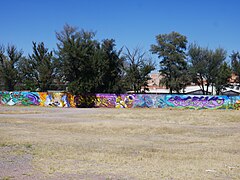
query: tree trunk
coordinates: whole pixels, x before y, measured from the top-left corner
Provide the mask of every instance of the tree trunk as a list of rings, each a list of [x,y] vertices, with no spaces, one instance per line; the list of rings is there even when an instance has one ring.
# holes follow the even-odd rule
[[[201,85],[200,85],[202,89],[203,95],[205,95],[205,91],[203,79],[202,75],[200,73],[200,79],[201,83],[200,81]]]
[[[206,95],[208,95],[209,83],[207,83]]]
[[[14,86],[12,82],[11,81],[11,80],[7,82],[6,83],[7,86],[6,87],[8,91],[13,91],[14,90]]]
[[[212,89],[211,93],[213,96],[213,83],[212,85]]]

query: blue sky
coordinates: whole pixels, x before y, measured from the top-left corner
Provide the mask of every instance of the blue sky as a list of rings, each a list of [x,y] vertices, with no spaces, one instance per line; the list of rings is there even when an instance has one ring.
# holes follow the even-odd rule
[[[56,49],[56,42],[55,31],[61,31],[65,23],[87,30],[91,30],[96,32],[96,38],[100,41],[107,38],[112,38],[116,40],[117,50],[123,46],[127,46],[131,49],[138,46],[148,51],[150,49],[150,45],[155,43],[155,35],[168,33],[175,31],[187,36],[189,44],[195,42],[201,46],[213,49],[220,47],[225,48],[229,54],[233,51],[240,51],[240,25],[239,21],[240,17],[240,0],[1,0],[0,7],[0,44],[8,45],[8,43],[16,45],[18,49],[22,49],[26,55],[32,52],[32,41],[41,42],[43,41],[50,50]]]

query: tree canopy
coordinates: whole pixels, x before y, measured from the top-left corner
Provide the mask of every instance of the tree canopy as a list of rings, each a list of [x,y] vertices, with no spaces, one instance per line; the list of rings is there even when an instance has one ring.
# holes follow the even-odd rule
[[[201,87],[203,94],[209,94],[209,86],[216,86],[217,93],[221,93],[220,92],[223,88],[223,86],[227,84],[228,79],[231,75],[230,71],[228,67],[225,63],[226,56],[226,52],[224,49],[220,48],[215,49],[214,51],[207,48],[200,47],[199,45],[195,44],[191,44],[188,51],[193,83],[194,82],[197,83]],[[213,90],[212,88],[211,94],[213,94]]]
[[[136,47],[132,52],[127,48],[126,49],[127,53],[124,53],[123,57],[125,61],[125,73],[126,71],[125,80],[125,86],[126,84],[128,90],[131,90],[135,92],[136,93],[140,93],[141,91],[141,89],[144,93],[147,89],[148,91],[148,86],[147,81],[150,80],[149,73],[155,69],[155,66],[151,59],[152,58],[147,57],[146,52],[143,52],[140,48]]]
[[[23,53],[21,50],[17,50],[16,46],[12,45],[8,45],[5,53],[5,48],[2,44],[0,47],[0,74],[4,83],[4,89],[8,90],[9,91],[13,91],[15,88],[16,84],[20,82],[20,76],[18,72],[19,62],[21,60]]]
[[[58,47],[57,56],[58,54],[58,60],[59,74],[62,78],[68,85],[70,92],[77,93],[88,93],[103,92],[107,93],[112,92],[119,92],[123,91],[120,83],[122,71],[121,73],[123,63],[120,57],[121,50],[119,51],[115,50],[115,41],[112,39],[106,39],[101,43],[94,39],[95,33],[87,31],[82,30],[78,31],[76,27],[72,27],[68,25],[65,25],[63,31],[56,33],[57,38],[59,42],[57,45]]]
[[[162,84],[166,85],[166,87],[170,89],[170,93],[173,93],[173,91],[180,92],[180,90],[185,88],[188,82],[187,69],[187,65],[186,56],[185,52],[187,43],[187,37],[180,34],[176,32],[172,32],[169,34],[161,34],[156,36],[157,45],[151,45],[151,51],[153,54],[157,54],[160,59],[160,69],[159,71],[163,78],[161,81]]]
[[[238,78],[237,77],[237,82],[240,83],[240,56],[239,52],[235,52],[233,51],[231,55],[230,54],[232,68],[233,72],[234,73],[236,74]]]
[[[227,63],[227,53],[225,49],[221,48],[217,48],[213,50],[206,47],[202,47],[195,43],[187,47],[187,37],[177,32],[172,32],[168,34],[160,34],[156,36],[156,44],[152,44],[149,51],[159,57],[155,60],[145,51],[138,47],[131,50],[126,46],[121,47],[118,50],[115,39],[107,38],[100,41],[95,38],[96,33],[65,24],[62,30],[56,33],[57,45],[57,49],[53,50],[49,50],[43,42],[38,43],[32,42],[32,53],[25,57],[22,50],[17,50],[16,45],[0,46],[0,90],[6,90],[10,91],[17,90],[45,91],[52,90],[59,90],[68,91],[74,94],[115,93],[122,93],[129,92],[140,93],[148,91],[149,74],[157,68],[155,62],[159,62],[160,67],[159,72],[161,79],[159,83],[165,85],[169,89],[170,93],[184,93],[185,87],[191,83],[197,83],[201,88],[203,94],[213,94],[213,86],[217,94],[221,94],[229,82],[232,73],[238,76],[237,83],[240,83],[240,55],[238,51],[232,53],[230,57],[231,65]]]

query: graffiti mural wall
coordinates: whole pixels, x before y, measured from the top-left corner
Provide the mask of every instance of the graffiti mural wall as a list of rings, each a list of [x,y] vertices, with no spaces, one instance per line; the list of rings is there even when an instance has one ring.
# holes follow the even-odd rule
[[[146,94],[97,94],[79,95],[75,96],[69,93],[63,92],[0,92],[0,105],[7,105],[11,106],[16,105],[35,106],[58,107],[65,107],[63,108],[75,107],[86,108],[84,107],[107,108],[169,108],[192,109],[235,109],[240,110],[240,96],[221,96],[187,95],[168,95]]]
[[[217,109],[222,107],[226,98],[217,96],[198,96],[172,96],[174,97],[169,97],[167,101],[171,104],[172,107],[178,107],[194,109],[196,108],[199,109]]]
[[[16,105],[38,105],[40,104],[40,100],[39,95],[37,92],[0,92],[0,104],[3,105],[11,105],[9,106]]]
[[[62,92],[50,92],[52,93],[46,92],[39,92],[40,102],[40,106],[44,106],[59,107],[74,107],[74,98],[71,94]]]

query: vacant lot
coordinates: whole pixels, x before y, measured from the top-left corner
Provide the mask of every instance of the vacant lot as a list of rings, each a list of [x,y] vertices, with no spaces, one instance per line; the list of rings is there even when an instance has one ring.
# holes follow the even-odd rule
[[[240,179],[240,111],[222,110],[183,110],[161,109],[74,109],[29,107],[8,107],[0,106],[0,179],[114,179]]]

